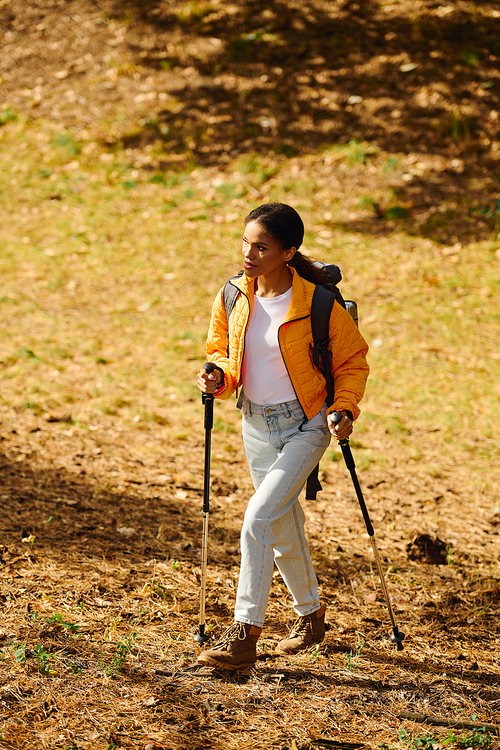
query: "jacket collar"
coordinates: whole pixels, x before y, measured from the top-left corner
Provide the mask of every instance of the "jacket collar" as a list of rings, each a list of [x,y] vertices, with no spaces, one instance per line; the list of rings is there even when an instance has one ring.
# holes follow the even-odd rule
[[[314,290],[314,284],[304,279],[291,267],[289,267],[292,274],[292,297],[288,314],[285,322],[293,319],[305,317],[310,314],[312,297]],[[253,300],[254,292],[254,280],[244,274],[232,282],[250,299]]]

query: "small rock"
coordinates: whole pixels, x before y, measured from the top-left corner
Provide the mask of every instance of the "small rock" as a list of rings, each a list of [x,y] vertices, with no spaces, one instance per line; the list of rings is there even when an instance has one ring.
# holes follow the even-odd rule
[[[135,534],[136,532],[135,528],[131,527],[119,527],[118,529],[117,527],[117,532],[123,535],[127,536],[131,536]]]
[[[60,414],[46,413],[44,416],[45,421],[52,423],[55,422],[71,422],[72,418],[71,414]]]

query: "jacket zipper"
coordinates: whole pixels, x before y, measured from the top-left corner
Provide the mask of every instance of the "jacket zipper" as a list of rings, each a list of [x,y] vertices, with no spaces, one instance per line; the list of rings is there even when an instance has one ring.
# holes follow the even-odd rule
[[[250,316],[250,302],[249,298],[243,290],[237,285],[233,284],[238,289],[240,293],[246,300],[248,304],[248,314],[243,334],[243,353],[240,360],[239,367],[239,378],[237,386],[237,397],[238,395],[238,389],[240,388],[242,381],[242,368],[245,351],[245,346],[246,334],[248,327]],[[228,331],[229,329],[229,320],[228,322]]]
[[[280,332],[282,327],[292,322],[295,322],[309,318],[310,314],[306,315],[286,321],[279,326],[278,331],[278,343],[281,357],[294,391],[296,397],[300,404],[302,409],[305,410],[298,396],[292,379],[281,347]],[[245,328],[243,334],[243,353],[240,362],[240,374],[237,388],[240,388],[242,381],[242,368],[245,351],[246,332],[248,328],[250,316],[250,301],[248,295],[239,287],[237,287],[239,291],[245,298],[249,306],[248,315],[245,325]]]
[[[297,399],[299,402],[305,414],[304,407],[300,400],[298,396],[292,379],[285,359],[283,353],[281,346],[280,336],[280,332],[283,326],[287,325],[288,323],[295,322],[306,319],[311,316],[310,314],[301,317],[292,319],[281,324],[278,329],[278,341],[280,353],[285,367]]]

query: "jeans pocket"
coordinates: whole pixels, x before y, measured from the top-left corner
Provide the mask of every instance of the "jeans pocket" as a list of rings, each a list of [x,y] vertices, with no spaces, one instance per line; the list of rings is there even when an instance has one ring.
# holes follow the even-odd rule
[[[323,433],[329,433],[329,429],[327,424],[326,407],[326,403],[320,411],[313,417],[305,423],[301,429],[304,432],[319,430]]]
[[[303,422],[305,418],[305,414],[300,404],[299,404],[289,409],[289,418],[293,421],[298,423]]]

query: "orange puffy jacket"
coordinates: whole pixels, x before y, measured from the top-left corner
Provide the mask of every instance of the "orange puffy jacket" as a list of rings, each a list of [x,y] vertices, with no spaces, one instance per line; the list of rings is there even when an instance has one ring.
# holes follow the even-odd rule
[[[285,320],[279,329],[278,339],[282,356],[297,397],[308,419],[316,415],[322,408],[327,396],[325,379],[312,360],[313,341],[310,312],[315,285],[300,277],[294,269],[290,268],[293,275],[291,304]],[[245,335],[252,312],[254,295],[254,280],[244,276],[231,280],[241,292],[236,301],[228,323],[221,289],[214,302],[207,340],[207,358],[224,371],[224,380],[221,388],[216,391],[215,396],[222,399],[228,398],[240,385],[242,364],[245,348]],[[330,345],[335,386],[335,401],[328,411],[350,410],[356,420],[360,412],[358,404],[364,393],[369,368],[366,359],[368,346],[350,315],[339,304],[335,302],[330,319]]]

